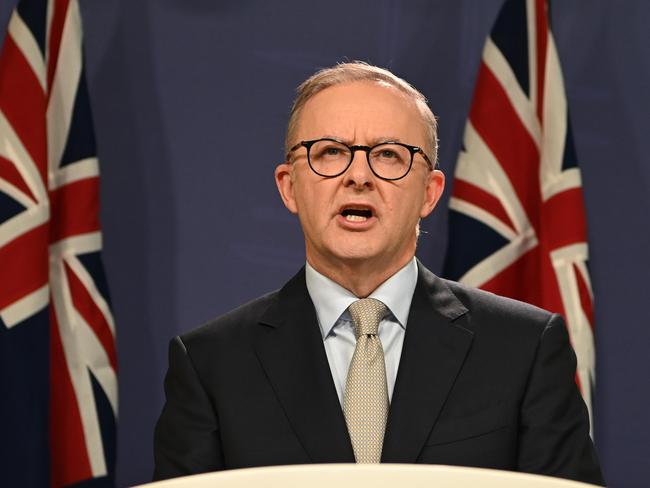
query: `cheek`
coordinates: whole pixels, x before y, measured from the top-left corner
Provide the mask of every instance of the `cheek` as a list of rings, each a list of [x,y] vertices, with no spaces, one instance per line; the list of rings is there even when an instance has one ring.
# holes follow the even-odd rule
[[[304,226],[306,225],[312,227],[322,220],[327,213],[329,198],[320,191],[316,191],[314,187],[300,187],[296,192],[296,202],[300,219]]]
[[[409,192],[405,192],[394,199],[391,205],[393,214],[399,217],[402,225],[405,225],[409,221],[413,221],[418,220],[424,199],[420,195],[416,195],[417,190],[413,189]]]
[[[307,181],[305,181],[304,175],[298,174],[293,174],[293,189],[295,201],[298,208],[299,212],[301,212],[309,208],[310,201],[309,196],[309,185]]]
[[[314,212],[321,213],[325,213],[331,206],[337,191],[336,186],[336,182],[331,180],[309,181],[308,179],[296,180],[295,191],[296,199],[299,205]]]

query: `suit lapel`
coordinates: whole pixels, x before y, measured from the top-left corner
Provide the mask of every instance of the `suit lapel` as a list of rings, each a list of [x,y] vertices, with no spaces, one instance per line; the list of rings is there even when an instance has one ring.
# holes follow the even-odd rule
[[[278,301],[268,309],[255,331],[255,350],[260,361],[295,433],[313,463],[340,462],[354,462],[354,456],[343,415],[332,378],[314,308],[306,288],[303,268],[280,292]]]
[[[418,263],[418,281],[412,302],[393,396],[390,408],[381,462],[404,463],[415,462],[437,418],[463,363],[472,340],[472,332],[454,323],[456,319],[466,314],[467,310],[442,281]]]

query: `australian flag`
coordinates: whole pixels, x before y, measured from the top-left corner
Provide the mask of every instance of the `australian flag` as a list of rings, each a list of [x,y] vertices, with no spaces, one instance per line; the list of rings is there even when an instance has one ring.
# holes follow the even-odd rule
[[[589,275],[587,233],[580,172],[573,142],[561,68],[549,23],[547,0],[506,0],[485,44],[478,73],[474,95],[464,134],[463,147],[458,159],[450,204],[448,250],[443,274],[452,279],[561,313],[565,317],[578,362],[576,379],[590,411],[594,384],[593,293]]]
[[[114,326],[100,253],[101,237],[98,215],[99,199],[99,167],[83,64],[81,19],[77,0],[21,0],[12,13],[0,54],[0,426],[0,483],[4,486],[26,486],[113,485],[115,458],[115,428],[117,413],[117,364]]]

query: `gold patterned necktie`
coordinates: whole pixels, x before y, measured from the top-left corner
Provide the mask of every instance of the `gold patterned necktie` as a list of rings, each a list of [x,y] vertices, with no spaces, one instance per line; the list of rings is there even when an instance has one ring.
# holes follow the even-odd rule
[[[348,309],[353,319],[357,342],[348,372],[343,405],[347,425],[357,463],[380,463],[388,409],[388,398],[384,354],[378,334],[378,325],[388,310],[381,301],[371,298],[355,301]]]

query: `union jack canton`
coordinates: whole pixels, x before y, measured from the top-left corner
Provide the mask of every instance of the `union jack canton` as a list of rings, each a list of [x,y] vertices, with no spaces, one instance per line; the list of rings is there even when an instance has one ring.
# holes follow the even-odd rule
[[[91,114],[83,66],[81,21],[78,0],[21,0],[13,11],[0,55],[0,387],[1,400],[0,475],[7,486],[64,486],[84,482],[84,486],[113,485],[115,457],[115,425],[117,413],[117,363],[113,322],[100,254],[101,238],[98,216],[99,198],[99,172]]]
[[[587,233],[580,172],[574,148],[560,64],[548,21],[548,8],[546,0],[506,0],[484,47],[472,104],[466,125],[462,150],[458,159],[450,204],[448,253],[443,274],[452,279],[502,295],[521,300],[561,314],[565,317],[578,364],[576,379],[591,414],[591,405],[595,360],[593,337],[593,295],[588,269]]]

